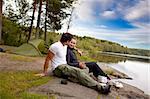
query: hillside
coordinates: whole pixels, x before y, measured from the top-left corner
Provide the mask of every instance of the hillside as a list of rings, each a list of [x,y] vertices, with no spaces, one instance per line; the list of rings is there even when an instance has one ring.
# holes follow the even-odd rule
[[[136,49],[125,47],[122,45],[118,43],[110,41],[97,39],[89,37],[83,36],[85,37],[76,36],[75,34],[75,36],[77,39],[77,47],[83,51],[83,56],[79,57],[78,55],[78,57],[80,60],[84,60],[88,61],[88,60],[104,62],[116,62],[121,61],[126,59],[119,57],[107,56],[105,54],[105,56],[101,54],[98,53],[101,52],[109,52],[125,54],[137,55],[144,56],[150,56],[150,50],[140,49]],[[53,43],[59,40],[59,39],[61,35],[62,34],[58,33],[49,32],[48,35],[48,44],[47,48],[48,47]]]
[[[95,61],[98,59],[100,59],[100,55],[96,53],[100,52],[98,51],[106,52],[110,52],[126,54],[130,54],[144,56],[150,56],[150,50],[138,49],[129,48],[122,45],[118,43],[110,41],[97,39],[89,37],[83,36],[85,37],[81,37],[77,36],[76,37],[78,41],[77,45],[84,53],[84,54],[80,59],[88,60],[92,60]],[[2,28],[2,35],[3,43],[4,45],[19,46],[26,42],[27,42],[28,28],[28,27],[21,26],[12,21],[5,17],[3,17]],[[59,40],[59,39],[61,35],[60,33],[47,32],[47,48],[53,43]],[[44,39],[44,31],[41,30],[40,33],[40,39]],[[32,39],[36,38],[34,36],[35,32],[35,28],[33,28],[33,30],[31,38]],[[45,52],[42,53],[46,53],[46,50]],[[116,59],[119,60],[121,59]],[[101,58],[103,58],[102,56]],[[110,56],[109,58],[111,58]],[[101,60],[98,60],[99,61]]]

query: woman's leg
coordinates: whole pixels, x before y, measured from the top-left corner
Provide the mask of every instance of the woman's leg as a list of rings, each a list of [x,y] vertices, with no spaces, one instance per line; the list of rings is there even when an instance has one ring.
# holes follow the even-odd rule
[[[89,62],[85,63],[87,67],[88,67],[90,72],[93,72],[93,75],[96,77],[98,77],[98,75],[104,76],[108,78],[109,79],[110,79],[107,75],[107,74],[103,72],[103,70],[95,63],[97,62]]]

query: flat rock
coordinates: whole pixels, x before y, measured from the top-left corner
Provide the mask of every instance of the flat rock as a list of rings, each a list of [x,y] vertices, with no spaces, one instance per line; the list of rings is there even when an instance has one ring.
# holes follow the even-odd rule
[[[60,83],[62,79],[61,78],[53,77],[53,79],[47,83],[43,85],[29,89],[29,92],[32,93],[48,95],[49,97],[53,96],[57,99],[149,99],[148,96],[143,93],[144,92],[140,90],[135,87],[128,85],[124,83],[123,82],[124,87],[120,89],[118,89],[113,86],[111,87],[111,91],[108,95],[104,95],[94,90],[81,85],[76,83],[71,83],[73,82],[68,81],[68,84],[62,84]]]

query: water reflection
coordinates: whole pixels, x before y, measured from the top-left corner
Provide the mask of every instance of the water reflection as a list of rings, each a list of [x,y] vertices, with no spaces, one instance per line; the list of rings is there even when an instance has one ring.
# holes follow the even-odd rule
[[[100,62],[109,63],[114,63],[123,62],[121,61],[126,62],[127,58],[123,57],[110,55],[104,54],[98,54],[93,58]]]
[[[122,81],[138,88],[144,91],[145,93],[150,95],[150,63],[149,65],[150,61],[150,60],[145,60],[134,58],[124,57],[111,55],[105,54],[97,54],[97,56],[95,58],[100,62],[108,63],[108,65],[126,74],[130,77],[134,79],[132,80],[122,80]]]
[[[100,62],[109,63],[115,63],[122,62],[126,62],[126,60],[127,60],[136,61],[134,60],[142,62],[150,63],[150,60],[146,59],[133,58],[129,57],[118,56],[106,54],[98,53],[100,54],[98,54],[92,57],[95,59]]]
[[[121,61],[123,62],[118,62],[117,64],[115,63],[107,64],[110,66],[128,75],[130,77],[134,79],[132,80],[121,80],[124,82],[132,85],[133,86],[137,87],[145,92],[145,93],[150,94],[150,76],[149,78],[150,74],[150,70],[149,63],[139,61],[127,60],[125,62]]]

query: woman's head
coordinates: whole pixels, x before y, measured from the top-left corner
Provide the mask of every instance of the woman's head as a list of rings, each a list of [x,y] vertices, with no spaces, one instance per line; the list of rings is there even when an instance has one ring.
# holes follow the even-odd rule
[[[72,48],[76,47],[77,40],[74,38],[72,38],[68,45],[68,47]]]

